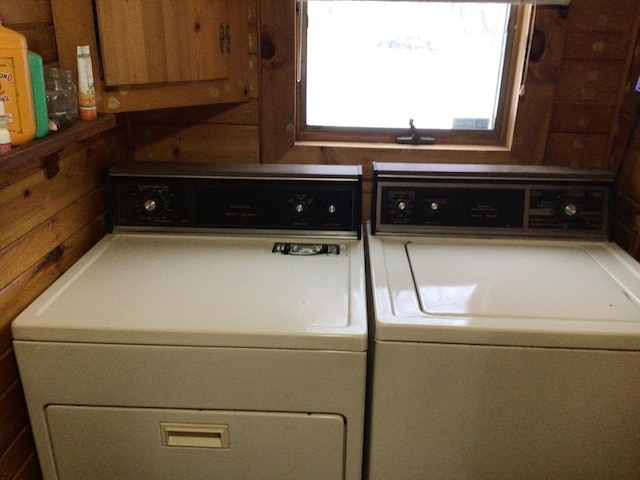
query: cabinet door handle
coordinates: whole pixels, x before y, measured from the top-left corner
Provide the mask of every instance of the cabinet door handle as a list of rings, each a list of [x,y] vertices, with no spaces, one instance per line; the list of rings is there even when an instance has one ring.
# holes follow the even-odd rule
[[[231,53],[231,40],[230,25],[228,24],[220,23],[219,28],[219,39],[220,49],[221,53]]]
[[[221,53],[224,53],[225,49],[225,27],[223,23],[220,23],[219,28],[219,41],[220,49]]]

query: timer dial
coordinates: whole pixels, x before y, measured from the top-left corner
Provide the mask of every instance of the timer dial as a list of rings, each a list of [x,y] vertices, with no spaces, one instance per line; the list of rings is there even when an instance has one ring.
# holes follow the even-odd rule
[[[404,212],[408,207],[408,205],[407,201],[403,200],[398,200],[395,205],[396,209],[400,212]]]
[[[151,194],[146,196],[143,200],[143,204],[144,211],[148,214],[152,215],[156,215],[162,212],[164,208],[164,201],[160,195],[155,194]]]

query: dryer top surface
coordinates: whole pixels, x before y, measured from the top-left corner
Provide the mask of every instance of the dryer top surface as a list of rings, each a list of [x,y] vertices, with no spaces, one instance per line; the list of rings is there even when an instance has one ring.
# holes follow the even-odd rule
[[[272,253],[275,238],[152,234],[109,234],[102,240],[23,312],[12,324],[14,338],[20,340],[135,344],[344,350],[365,351],[367,342],[363,248],[361,241],[328,240],[340,247],[339,253],[299,255]],[[305,245],[314,240],[302,239]],[[295,242],[288,237],[284,242]]]

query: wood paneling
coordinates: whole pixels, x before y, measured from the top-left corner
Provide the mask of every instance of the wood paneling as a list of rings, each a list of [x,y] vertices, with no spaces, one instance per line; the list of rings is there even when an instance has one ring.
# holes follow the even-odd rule
[[[57,61],[57,50],[55,40],[55,34],[52,22],[51,5],[49,0],[0,0],[0,17],[4,25],[22,34],[26,37],[29,49],[41,55],[45,64],[46,63]]]
[[[0,202],[0,478],[8,480],[40,480],[41,476],[11,342],[10,323],[22,310],[105,234],[104,172],[108,165],[123,156],[123,135],[109,133],[78,143],[74,135],[69,136],[70,143],[61,147],[59,166],[61,171],[54,177],[47,180],[41,157],[17,164],[17,155],[1,158]],[[25,35],[30,49],[42,55],[45,62],[58,61],[49,0],[0,0],[0,14],[5,25]],[[38,156],[44,141],[49,143],[53,136],[24,147],[26,155]]]
[[[545,162],[550,165],[571,166],[593,168],[606,168],[607,149],[608,135],[588,134],[558,133],[551,133],[548,138],[546,149]]]
[[[6,348],[3,353],[0,353],[0,392],[6,391],[12,383],[18,379],[18,371],[16,361],[11,348]]]
[[[28,417],[23,394],[19,381],[15,380],[4,392],[0,394],[0,424],[3,428],[0,431],[0,452],[3,452],[2,458],[11,445],[28,425]]]
[[[98,30],[94,23],[94,2],[90,0],[51,0],[54,23],[56,27],[59,63],[62,67],[77,71],[76,46],[88,44],[94,58],[93,65],[98,112],[119,113],[189,105],[214,104],[245,101],[249,98],[248,45],[248,8],[245,0],[225,0],[233,46],[225,62],[228,74],[221,78],[197,81],[146,83],[121,84],[108,87],[104,77],[110,70],[101,75],[100,67]],[[162,45],[154,50],[153,45],[143,49],[147,52],[140,55],[140,49],[123,47],[115,50],[109,59],[132,57],[134,65],[143,65],[148,60],[153,61],[151,53],[165,49]],[[119,2],[112,2],[113,6],[132,4],[153,6],[150,12],[140,12],[132,14],[138,19],[151,20],[159,28],[158,22],[163,22],[159,15],[160,2]],[[127,40],[135,45],[139,34],[129,35],[134,29],[118,32],[116,28],[116,34],[128,35]],[[144,81],[157,81],[158,77],[154,74],[149,77],[138,70]],[[172,21],[184,24],[180,15],[172,17]],[[124,22],[108,22],[106,18],[104,23],[117,27]],[[157,66],[157,62],[149,70],[164,69],[166,65]],[[202,25],[198,28],[197,23],[189,28],[212,30]],[[184,42],[179,45],[179,49],[189,48]],[[180,63],[176,58],[164,63]],[[170,34],[171,38],[182,38],[176,34]],[[187,52],[177,57],[190,57]],[[166,5],[178,5],[174,0]],[[170,47],[170,52],[175,58],[174,49]]]
[[[9,348],[11,341],[10,322],[55,280],[63,273],[105,234],[105,226],[104,217],[101,215],[64,240],[57,246],[51,250],[35,264],[14,280],[0,292],[0,351]]]
[[[578,105],[560,104],[555,106],[552,113],[550,128],[553,132],[560,133],[608,133],[615,118],[615,108],[610,105]]]
[[[36,24],[47,24],[52,25],[52,17],[50,0],[0,0],[0,13],[2,16],[2,21],[5,26],[11,26],[11,28],[18,28],[23,25]]]
[[[164,161],[250,163],[256,163],[260,161],[258,124],[259,118],[259,105],[257,99],[237,105],[222,105],[148,112],[138,112],[131,114],[132,136],[135,148],[135,159],[142,161]]]
[[[28,176],[0,191],[0,209],[12,212],[11,217],[0,215],[0,260],[7,254],[1,249],[6,249],[9,245],[19,243],[16,241],[46,222],[52,211],[58,211],[84,197],[103,184],[104,169],[109,162],[109,139],[103,139],[96,143],[86,144],[64,157],[60,163],[60,173],[50,180],[46,182],[42,171]],[[6,277],[8,273],[0,273],[0,278]],[[51,210],[41,209],[46,204]],[[6,284],[0,281],[0,289]]]
[[[261,118],[260,129],[261,141],[260,146],[262,162],[267,163],[275,163],[283,159],[284,155],[294,146],[294,136],[295,128],[293,114],[295,107],[295,80],[296,76],[295,43],[295,2],[267,0],[259,0],[260,4],[261,42],[260,48],[261,66],[260,82],[261,86],[260,104]]]
[[[25,464],[21,468],[13,480],[41,480],[42,476],[40,470],[37,457],[34,450],[34,453],[30,456]]]
[[[224,32],[230,21],[224,0],[205,2],[201,0],[183,0],[179,3],[169,0],[159,0],[153,4],[155,8],[150,9],[148,2],[141,0],[96,0],[95,7],[100,36],[103,71],[106,86],[193,81],[227,78],[229,54],[220,35],[220,28]]]
[[[573,32],[581,31],[592,32],[617,32],[628,33],[632,31],[638,14],[638,4],[637,0],[618,0],[605,2],[601,0],[573,0],[569,8],[567,17],[568,21],[567,30]]]
[[[640,4],[634,0],[622,0],[614,2],[600,2],[596,0],[578,0],[572,3],[568,11],[566,26],[567,32],[558,88],[554,104],[545,161],[550,164],[579,165],[616,169],[620,161],[613,156],[616,143],[620,143],[617,113],[620,109],[638,32],[638,25],[640,14]]]
[[[214,125],[174,126],[146,125],[133,127],[134,136],[137,140],[135,154],[135,159],[141,161],[169,161],[223,163],[259,163],[258,138],[258,126]]]
[[[258,0],[249,0],[248,5],[249,67],[249,93],[251,100],[247,102],[136,112],[129,114],[134,157],[138,161],[167,161],[229,163],[256,163],[260,161],[260,104],[258,99],[260,87],[258,52],[259,45],[258,24]]]
[[[518,163],[535,165],[543,163],[552,109],[556,88],[555,83],[540,83],[531,81],[526,87],[525,94],[521,97],[518,109],[518,115],[515,128],[512,149],[513,156],[518,159]]]
[[[5,479],[13,478],[18,475],[25,465],[32,461],[35,456],[34,451],[35,447],[32,436],[31,431],[29,427],[25,427],[18,435],[18,436],[9,447],[4,455],[0,459],[0,478]]]
[[[556,102],[566,104],[616,105],[621,88],[625,79],[626,71],[624,62],[605,62],[568,60],[564,62],[561,69]]]
[[[18,239],[0,250],[0,263],[7,268],[0,269],[0,351],[4,352],[0,368],[3,384],[15,377],[13,353],[10,347],[10,321],[105,234],[104,216],[104,189],[101,184],[82,196],[85,191],[84,181],[94,183],[86,174],[75,177],[77,183],[68,187],[70,191],[82,194],[75,202],[67,198],[69,204],[56,213],[48,209],[46,199],[41,201],[39,211],[54,215],[41,221],[35,221],[36,225]],[[23,449],[13,450],[10,445],[16,441],[27,442],[20,445],[31,445],[30,441],[18,439],[18,435],[30,436],[30,432],[20,433],[29,425],[23,414],[24,407],[21,389],[17,377],[0,397],[0,421],[0,467],[5,460],[13,472],[17,457],[26,462],[16,470],[16,475],[29,475],[23,478],[35,479],[39,477],[39,470],[33,460],[33,450],[24,454]],[[64,162],[62,169],[69,168],[79,161],[72,156],[68,163]],[[34,188],[47,188],[49,180],[42,180],[46,186],[36,184]],[[75,156],[87,160],[81,149]],[[34,222],[32,215],[26,215],[29,219],[28,224]],[[0,475],[0,478],[13,478]]]

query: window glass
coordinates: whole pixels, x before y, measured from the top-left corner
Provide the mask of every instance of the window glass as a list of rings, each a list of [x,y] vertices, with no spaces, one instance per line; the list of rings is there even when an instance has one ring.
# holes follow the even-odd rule
[[[509,4],[377,1],[309,0],[303,4],[306,23],[302,38],[301,128],[330,127],[354,129],[406,129],[411,118],[418,129],[464,130],[494,130],[500,117],[505,89],[512,8]]]

